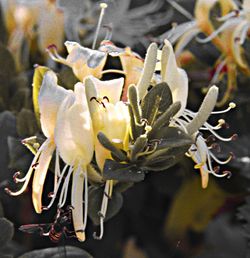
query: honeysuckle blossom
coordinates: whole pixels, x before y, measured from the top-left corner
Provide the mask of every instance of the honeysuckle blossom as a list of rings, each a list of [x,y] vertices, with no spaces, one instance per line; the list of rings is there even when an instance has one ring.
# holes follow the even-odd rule
[[[120,101],[124,82],[123,78],[106,81],[102,81],[92,76],[85,79],[86,94],[93,123],[93,127],[95,136],[95,153],[96,161],[100,170],[102,172],[104,165],[106,159],[112,159],[110,151],[102,146],[98,139],[98,133],[102,133],[119,149],[127,151],[129,142],[129,130],[130,118],[128,108],[124,102]],[[105,186],[101,210],[100,211],[100,236],[94,235],[98,239],[102,238],[104,230],[103,225],[106,214],[108,203],[108,198],[112,196],[113,180],[107,180]]]
[[[125,102],[127,98],[127,89],[130,84],[137,84],[140,77],[143,66],[143,59],[139,55],[134,52],[128,47],[124,49],[115,46],[112,42],[108,41],[103,41],[100,46],[99,50],[95,50],[84,47],[79,44],[80,43],[70,41],[66,41],[65,45],[68,52],[66,59],[60,56],[57,52],[55,47],[51,46],[48,51],[52,59],[56,61],[64,64],[72,68],[73,71],[77,78],[82,82],[87,76],[92,75],[97,78],[101,79],[103,75],[109,73],[125,75],[125,82],[123,87],[122,98]],[[122,66],[122,70],[116,69],[104,69],[107,59],[108,55],[112,57],[119,57]]]
[[[62,103],[59,109],[57,119],[55,131],[55,141],[59,155],[66,164],[62,172],[56,170],[55,173],[59,180],[56,184],[53,197],[48,207],[52,205],[55,199],[56,194],[59,188],[62,183],[62,179],[65,177],[60,196],[58,206],[60,208],[64,206],[66,200],[70,179],[72,176],[72,187],[71,200],[73,223],[77,238],[81,241],[85,241],[85,230],[87,222],[88,194],[87,165],[91,162],[94,149],[94,138],[91,118],[89,112],[83,84],[77,83],[75,86],[74,94],[70,94]],[[83,213],[83,191],[84,193],[84,216]]]
[[[15,192],[13,192],[7,189],[8,193],[14,196],[16,196],[24,192],[27,187],[32,175],[34,174],[33,178],[32,187],[32,201],[36,212],[41,213],[43,209],[42,200],[43,188],[47,173],[49,165],[56,147],[54,139],[54,134],[59,106],[60,106],[62,101],[71,93],[67,90],[57,85],[57,76],[52,72],[50,71],[45,74],[41,88],[39,94],[38,100],[40,112],[40,117],[41,127],[43,132],[47,139],[45,141],[38,150],[33,159],[30,167],[27,173],[23,178],[19,178],[20,172],[18,172],[14,175],[14,179],[16,183],[23,183],[21,189]]]
[[[218,95],[218,88],[215,86],[210,87],[202,103],[198,112],[194,112],[186,108],[187,97],[188,93],[188,79],[184,70],[180,69],[177,65],[173,49],[169,41],[166,40],[162,51],[158,51],[158,58],[160,58],[156,65],[157,53],[157,46],[153,42],[148,50],[145,62],[142,81],[145,82],[138,85],[138,90],[140,98],[141,98],[145,95],[146,91],[145,85],[150,84],[150,77],[148,75],[153,73],[155,69],[161,71],[160,81],[167,82],[171,90],[173,98],[173,102],[180,101],[181,105],[181,109],[179,111],[172,119],[170,125],[172,126],[179,127],[194,139],[194,143],[190,148],[187,153],[193,160],[196,163],[195,168],[200,169],[203,189],[207,187],[209,174],[212,174],[218,177],[228,176],[229,172],[225,171],[219,174],[218,167],[214,168],[212,167],[212,160],[220,164],[225,164],[230,161],[232,157],[231,155],[226,161],[222,161],[217,158],[216,157],[212,150],[212,146],[208,146],[206,139],[202,136],[201,131],[209,131],[216,139],[224,141],[231,141],[235,136],[225,138],[218,135],[216,131],[222,128],[225,123],[225,121],[219,118],[218,125],[214,126],[210,125],[207,121],[208,117],[212,114],[220,114],[226,112],[235,107],[234,103],[230,104],[229,108],[223,111],[217,111],[213,112],[214,107],[215,107]]]

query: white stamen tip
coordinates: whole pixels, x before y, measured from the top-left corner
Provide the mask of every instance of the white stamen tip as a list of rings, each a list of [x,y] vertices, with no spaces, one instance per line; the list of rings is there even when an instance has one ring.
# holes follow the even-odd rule
[[[105,3],[100,3],[100,8],[105,9],[109,6]]]
[[[223,119],[219,119],[218,121],[219,125],[221,125],[225,124],[225,120]]]
[[[233,102],[230,102],[229,105],[230,108],[235,108],[236,106],[237,105]]]

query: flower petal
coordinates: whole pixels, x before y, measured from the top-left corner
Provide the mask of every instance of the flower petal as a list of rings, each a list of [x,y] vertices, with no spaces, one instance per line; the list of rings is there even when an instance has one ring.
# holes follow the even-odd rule
[[[177,118],[180,114],[182,114],[184,110],[186,107],[187,98],[188,94],[188,78],[186,72],[182,69],[178,68],[176,61],[174,52],[171,44],[168,40],[164,40],[165,44],[163,54],[166,53],[165,54],[161,59],[162,65],[162,69],[165,69],[165,72],[162,72],[163,76],[162,81],[167,82],[167,83],[170,88],[172,93],[173,101],[174,102],[180,101],[181,103],[181,108],[177,114],[176,113]]]
[[[114,79],[112,80],[102,81],[98,79],[93,76],[89,76],[95,85],[97,92],[98,98],[102,99],[104,97],[108,97],[109,101],[109,102],[114,104],[118,102],[121,98],[123,89],[124,82],[124,78]]]
[[[47,138],[53,136],[56,120],[58,110],[61,103],[71,91],[65,89],[57,85],[57,78],[54,72],[50,71],[48,71],[44,76],[44,77],[39,94],[38,99],[39,108],[41,116],[40,115],[42,131]]]
[[[32,186],[32,199],[35,210],[38,214],[42,212],[42,198],[43,188],[47,173],[50,162],[52,158],[53,153],[55,149],[55,145],[53,141],[51,141],[48,138],[46,143],[47,145],[43,151],[42,151],[40,156],[38,160],[38,164],[35,170]]]

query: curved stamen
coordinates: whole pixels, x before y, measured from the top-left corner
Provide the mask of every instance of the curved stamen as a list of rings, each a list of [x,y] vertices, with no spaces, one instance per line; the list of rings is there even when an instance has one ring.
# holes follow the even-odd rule
[[[58,205],[59,208],[63,207],[66,201],[68,191],[68,187],[70,179],[70,177],[74,169],[74,167],[72,166],[70,166],[69,170],[64,182],[61,192]]]
[[[235,10],[221,17],[218,17],[217,20],[221,22],[225,21],[233,17],[237,17],[242,15],[243,13],[243,11]]]
[[[224,23],[216,30],[207,37],[203,39],[198,37],[196,37],[196,40],[200,43],[207,43],[212,40],[216,37],[217,37],[219,33],[223,32],[225,30],[229,27],[233,25],[233,24],[237,24],[239,21],[239,17],[235,18],[233,18],[229,20],[228,20]]]
[[[47,206],[43,207],[44,210],[48,210],[53,204],[56,198],[58,190],[59,190],[62,180],[64,177],[64,175],[66,171],[69,166],[70,165],[65,165],[65,167],[64,167],[60,176],[59,179],[56,189],[54,190],[52,198],[50,202]]]
[[[232,153],[230,153],[228,158],[224,161],[220,160],[210,151],[209,150],[209,155],[219,164],[223,165],[226,164],[231,161],[233,157]]]
[[[216,115],[214,114],[221,114],[226,113],[232,109],[233,109],[237,106],[236,105],[234,102],[230,102],[228,108],[224,110],[218,111],[214,111],[210,114]]]

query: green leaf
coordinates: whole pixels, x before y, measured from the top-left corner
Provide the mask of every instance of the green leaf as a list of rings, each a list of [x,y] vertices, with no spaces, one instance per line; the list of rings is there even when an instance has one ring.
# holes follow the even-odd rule
[[[49,257],[52,258],[56,258],[63,257],[63,255],[68,258],[80,258],[78,257],[85,258],[93,258],[93,256],[92,256],[84,250],[80,248],[73,246],[65,246],[65,250],[64,247],[54,247],[36,250],[26,253],[18,257],[19,258],[45,258]]]
[[[156,136],[154,135],[158,133],[156,132],[163,127],[165,127],[169,126],[171,118],[179,111],[181,107],[181,103],[180,102],[176,102],[172,104],[171,104],[167,110],[161,115],[159,116],[155,122],[151,131],[149,132],[148,137],[152,139]]]
[[[4,20],[4,15],[1,4],[0,6],[0,36],[1,34],[0,41],[1,43],[6,44],[8,39],[7,31]]]
[[[88,214],[91,219],[95,225],[99,225],[100,219],[99,212],[101,208],[102,201],[104,193],[104,188],[102,187],[97,187],[91,186],[93,187],[89,187],[89,197]],[[121,208],[123,203],[123,198],[120,192],[116,191],[114,187],[111,199],[109,200],[108,205],[105,221],[109,220],[111,218],[117,214]]]
[[[105,148],[112,152],[112,156],[113,155],[120,161],[127,161],[128,159],[125,153],[121,150],[115,147],[113,143],[106,137],[106,135],[101,132],[99,132],[97,136],[97,137],[99,141],[103,146]]]
[[[132,105],[128,104],[128,108],[130,116],[130,120],[131,132],[131,136],[133,140],[137,139],[142,133],[142,127],[141,127],[136,123],[135,118],[133,111]]]
[[[143,180],[144,180],[145,176],[144,172],[140,169],[134,164],[122,164],[112,160],[107,159],[105,162],[103,171],[103,175],[104,179],[109,180],[117,180],[121,182],[139,182]]]
[[[13,57],[10,51],[1,43],[0,44],[0,65],[1,69],[0,70],[0,75],[2,75],[6,78],[11,78],[15,76],[16,75],[16,71],[15,62]]]
[[[42,85],[43,78],[45,73],[50,70],[48,67],[42,66],[37,66],[35,69],[33,77],[33,84],[32,82],[33,90],[33,104],[36,117],[38,124],[39,126],[40,124],[40,115],[38,101],[38,97],[41,85]]]
[[[0,238],[0,246],[1,248],[5,246],[12,238],[14,234],[14,228],[13,223],[8,220],[9,219],[4,218],[0,218],[0,227],[1,231]]]
[[[137,89],[135,85],[130,85],[128,89],[128,96],[129,102],[132,108],[133,113],[137,123],[140,123],[141,117],[141,110],[140,110],[138,94]]]
[[[178,161],[175,156],[169,156],[165,157],[161,157],[157,159],[159,160],[155,159],[154,161],[146,163],[147,164],[142,164],[142,167],[147,170],[152,171],[162,171],[166,170],[171,167],[175,165]]]
[[[11,97],[9,107],[10,105],[10,110],[12,110],[16,112],[20,112],[22,108],[24,108],[28,109],[32,107],[32,101],[30,95],[30,89],[28,88],[24,88],[20,87],[19,89],[15,90],[15,92],[13,96]]]
[[[35,135],[39,130],[36,122],[36,118],[34,114],[31,110],[27,109],[22,109],[21,112],[18,113],[16,122],[17,130],[18,135],[22,137],[26,137],[31,135]]]
[[[170,89],[167,84],[167,83],[163,82],[163,83],[158,84],[151,89],[143,99],[141,104],[142,114],[142,118],[146,119],[148,121],[149,125],[153,125],[156,119],[164,112],[165,112],[172,103],[172,94]]]
[[[143,151],[147,144],[148,140],[146,136],[145,135],[141,135],[141,136],[137,138],[134,144],[133,146],[132,144],[131,151],[131,161],[134,162],[137,160],[137,154],[138,154]]]

